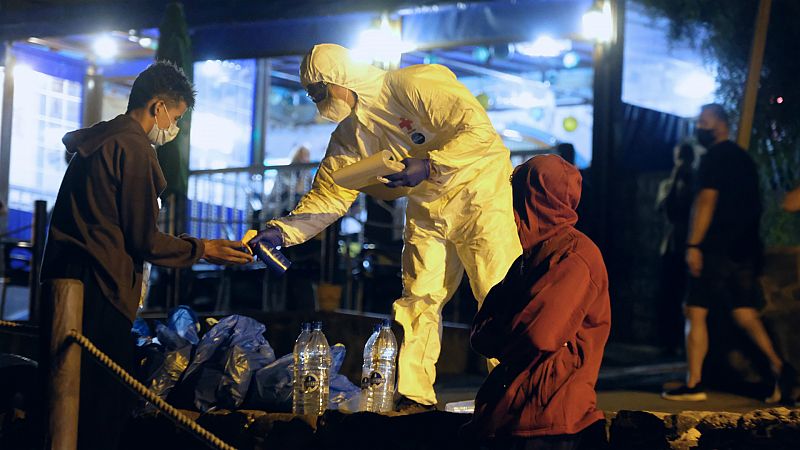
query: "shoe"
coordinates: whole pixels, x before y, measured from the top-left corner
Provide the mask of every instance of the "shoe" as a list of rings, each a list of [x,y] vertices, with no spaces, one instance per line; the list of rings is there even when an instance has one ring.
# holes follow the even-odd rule
[[[402,414],[413,414],[427,412],[436,410],[436,405],[432,405],[422,404],[415,401],[409,398],[404,396],[400,396],[395,405],[395,412]]]
[[[707,400],[707,395],[701,384],[698,383],[694,388],[690,388],[686,385],[670,390],[662,392],[661,397],[668,400],[681,401],[703,401]]]

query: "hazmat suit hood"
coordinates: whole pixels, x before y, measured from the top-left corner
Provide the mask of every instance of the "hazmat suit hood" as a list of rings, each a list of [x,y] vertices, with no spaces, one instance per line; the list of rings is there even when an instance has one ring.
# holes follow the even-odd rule
[[[565,229],[573,227],[578,219],[576,209],[580,201],[582,177],[576,168],[557,155],[543,155],[533,157],[516,168],[512,176],[513,202],[514,214],[519,236],[523,251],[527,254],[540,243],[555,236]]]
[[[349,49],[335,44],[317,44],[304,57],[300,66],[301,85],[305,88],[310,84],[321,82],[342,86],[356,93],[358,97],[356,104],[356,109],[373,104],[380,94],[386,72],[370,64],[354,61]]]
[[[133,133],[142,135],[145,139],[147,138],[140,124],[130,117],[126,115],[120,115],[109,121],[100,122],[88,128],[81,129],[67,133],[62,139],[68,153],[72,154],[76,153],[83,157],[87,157],[101,149],[106,141],[111,138],[115,138],[124,133]]]

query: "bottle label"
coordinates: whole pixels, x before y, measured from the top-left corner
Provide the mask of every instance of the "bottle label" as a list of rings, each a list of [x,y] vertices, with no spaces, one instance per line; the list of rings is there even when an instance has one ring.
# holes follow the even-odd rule
[[[303,381],[303,389],[305,393],[312,393],[319,389],[319,380],[317,376],[313,373],[309,373],[304,376]]]
[[[361,388],[364,389],[368,389],[370,386],[370,377],[368,376],[364,376],[361,380]]]
[[[381,373],[377,371],[373,371],[370,373],[369,384],[370,386],[374,388],[380,387],[385,381],[385,379]]]

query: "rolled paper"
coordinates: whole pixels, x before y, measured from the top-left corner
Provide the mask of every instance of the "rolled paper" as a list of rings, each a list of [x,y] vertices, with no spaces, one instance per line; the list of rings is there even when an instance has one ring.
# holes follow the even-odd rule
[[[393,153],[387,150],[384,150],[377,153],[336,171],[332,175],[334,182],[339,185],[346,188],[356,190],[361,190],[365,187],[388,182],[384,177],[401,171],[405,169],[405,165],[397,160]]]

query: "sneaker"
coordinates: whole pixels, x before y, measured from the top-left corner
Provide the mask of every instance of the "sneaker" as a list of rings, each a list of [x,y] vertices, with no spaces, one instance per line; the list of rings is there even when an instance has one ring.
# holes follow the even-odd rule
[[[661,397],[668,400],[681,401],[703,401],[707,400],[707,395],[701,384],[698,384],[694,387],[690,388],[686,385],[683,385],[675,389],[669,390],[662,392]]]
[[[422,404],[415,401],[409,398],[404,396],[400,396],[395,405],[395,412],[402,414],[413,414],[425,412],[432,411],[436,410],[436,405],[432,405]]]

